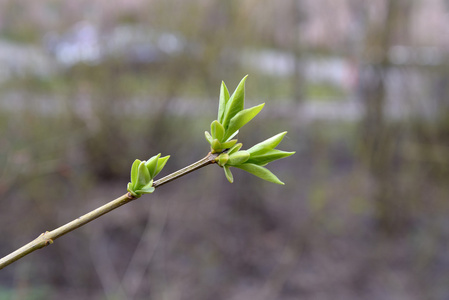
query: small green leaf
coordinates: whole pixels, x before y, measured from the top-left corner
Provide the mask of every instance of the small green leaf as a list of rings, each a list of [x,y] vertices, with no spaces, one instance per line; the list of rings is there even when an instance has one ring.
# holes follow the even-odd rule
[[[228,154],[231,155],[231,154],[236,152],[241,149],[241,148],[243,144],[241,143],[237,143],[239,144],[235,144],[232,148],[229,149]]]
[[[226,177],[230,183],[233,183],[233,176],[231,171],[229,167],[230,166],[225,166],[223,167],[225,174]]]
[[[259,154],[259,152],[263,152],[262,153],[267,151],[267,149],[274,149],[282,140],[285,135],[286,135],[287,131],[280,133],[255,145],[249,149],[247,151],[251,153],[252,156]]]
[[[155,189],[154,187],[150,187],[146,188],[143,188],[139,190],[136,191],[139,195],[144,194],[146,194],[153,193]]]
[[[160,158],[161,153],[158,154],[150,158],[145,164],[148,169],[150,176],[150,178],[154,178],[156,172],[159,156]]]
[[[265,104],[266,103],[263,103],[259,105],[248,109],[243,110],[237,113],[230,121],[224,137],[225,140],[242,127],[250,121],[261,111]]]
[[[225,132],[224,127],[216,120],[214,120],[211,124],[211,131],[212,137],[218,139],[221,143],[223,140],[223,139]]]
[[[137,159],[133,162],[131,170],[131,182],[133,186],[137,181],[138,177],[138,168],[141,162],[139,159]]]
[[[236,144],[237,140],[238,139],[233,139],[235,140],[231,140],[221,144],[222,149],[225,150],[223,149],[228,149],[232,147]]]
[[[244,151],[239,151],[230,155],[229,156],[228,165],[233,166],[237,166],[242,164],[247,161],[250,157],[250,155],[247,151],[243,150]]]
[[[278,184],[284,185],[284,183],[277,178],[273,173],[264,167],[253,164],[246,163],[235,167],[237,167],[254,175],[267,181],[272,182]]]
[[[137,184],[133,185],[136,190],[146,185],[150,180],[150,174],[148,169],[143,160],[139,165],[138,170],[138,177]]]
[[[144,189],[148,189],[148,188],[153,186],[153,179],[149,179],[151,180],[144,186],[140,188],[140,190]]]
[[[213,139],[213,138],[209,132],[207,131],[205,131],[205,135],[206,139],[209,143],[210,144],[212,145]]]
[[[160,173],[161,170],[163,169],[167,162],[170,157],[170,155],[168,155],[164,157],[158,159],[157,168],[155,173],[153,177],[153,178]]]
[[[141,188],[137,190],[136,189],[136,193],[141,195],[142,194],[146,194],[154,192],[155,188],[151,185],[153,185],[153,180],[150,180],[150,182]]]
[[[248,163],[256,164],[262,166],[267,164],[273,161],[293,155],[296,152],[288,152],[276,149],[270,150],[272,149],[264,148],[268,151],[265,152],[261,151],[257,152],[260,154],[255,155],[251,155],[247,162]]]
[[[229,92],[224,82],[222,80],[222,83],[220,89],[219,105],[217,121],[222,122],[223,118],[223,115],[226,107],[226,103],[228,102],[230,95],[229,97]]]
[[[222,124],[225,129],[227,129],[230,121],[237,113],[243,110],[244,106],[245,86],[245,82],[248,75],[246,75],[240,82],[233,94],[231,96],[229,100],[226,105],[225,111],[223,117]]]

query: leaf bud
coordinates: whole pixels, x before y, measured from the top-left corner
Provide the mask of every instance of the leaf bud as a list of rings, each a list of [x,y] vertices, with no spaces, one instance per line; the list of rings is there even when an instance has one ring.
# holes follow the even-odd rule
[[[225,166],[229,159],[229,155],[227,153],[223,153],[221,154],[217,157],[219,166],[223,167],[224,166]]]

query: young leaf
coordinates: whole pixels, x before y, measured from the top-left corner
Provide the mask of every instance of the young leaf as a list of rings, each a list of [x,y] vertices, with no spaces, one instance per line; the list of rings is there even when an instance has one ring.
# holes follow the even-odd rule
[[[225,129],[227,129],[230,121],[237,113],[243,110],[244,106],[244,95],[245,83],[247,76],[245,76],[240,82],[233,94],[231,96],[229,100],[226,105],[225,111],[223,117],[222,124]]]
[[[230,166],[225,166],[223,167],[225,174],[226,177],[230,183],[233,183],[233,176],[231,171],[229,167]]]
[[[228,149],[232,147],[236,144],[237,140],[238,139],[233,139],[235,140],[231,140],[224,143],[221,143],[221,147],[224,151],[224,149]]]
[[[255,145],[249,149],[247,151],[251,153],[252,156],[259,154],[259,152],[266,152],[268,148],[269,149],[273,149],[280,143],[287,132],[287,131],[280,133],[266,140]]]
[[[138,178],[137,182],[134,186],[135,189],[138,189],[146,185],[150,180],[150,174],[148,169],[144,162],[141,162],[138,168]]]
[[[223,140],[223,139],[225,132],[224,127],[216,120],[214,120],[211,124],[211,131],[212,137],[218,139],[221,143]]]
[[[127,191],[131,193],[132,196],[137,197],[139,196],[134,190],[133,184],[130,181],[127,186]]]
[[[229,156],[228,165],[233,166],[237,166],[242,164],[247,161],[250,157],[250,155],[247,151],[243,150],[244,151],[239,151],[230,155]]]
[[[145,194],[153,193],[155,189],[155,188],[151,186],[149,187],[143,188],[136,191],[136,192],[138,195]]]
[[[277,178],[273,173],[264,167],[253,164],[246,163],[235,167],[237,167],[254,175],[267,181],[272,182],[278,184],[284,185],[284,183]]]
[[[237,113],[230,121],[224,137],[225,140],[242,127],[254,118],[262,109],[264,107],[265,103],[263,103],[259,105],[248,109],[243,110]]]
[[[229,92],[224,82],[222,80],[222,83],[220,89],[219,105],[217,121],[222,122],[223,118],[223,115],[226,107],[226,103],[228,102],[230,95],[229,97]]]
[[[154,192],[155,188],[151,185],[153,185],[153,180],[150,180],[146,185],[139,189],[135,191],[136,193],[140,195],[142,194],[146,194]]]
[[[165,165],[170,157],[170,155],[163,157],[158,159],[157,168],[155,173],[153,177],[153,178],[157,175],[158,175]]]
[[[287,157],[294,154],[296,152],[288,152],[276,149],[272,149],[274,150],[264,148],[268,150],[265,152],[259,151],[259,155],[251,155],[251,157],[247,160],[247,164],[248,163],[256,164],[262,166],[267,164],[272,161]]]
[[[152,157],[148,160],[145,164],[148,169],[150,176],[150,178],[153,178],[155,175],[157,167],[159,156],[160,158],[161,153],[159,153],[159,154]]]
[[[231,154],[236,152],[240,150],[243,144],[241,143],[239,143],[233,146],[233,147],[229,149],[228,154],[231,155]]]
[[[132,165],[131,172],[131,184],[134,186],[137,181],[138,177],[138,168],[141,162],[139,159],[136,159]]]
[[[208,142],[212,145],[213,139],[213,138],[209,132],[207,131],[205,131],[205,136]]]

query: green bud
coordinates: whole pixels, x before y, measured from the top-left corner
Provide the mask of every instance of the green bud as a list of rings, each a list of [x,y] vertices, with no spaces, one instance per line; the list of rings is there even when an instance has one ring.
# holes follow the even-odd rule
[[[228,161],[229,159],[229,155],[227,153],[223,153],[219,155],[216,160],[218,159],[218,162],[219,166],[224,167]]]
[[[134,190],[133,184],[130,181],[127,186],[127,190],[131,195],[135,197],[139,197],[139,196]]]
[[[211,123],[211,132],[212,136],[214,139],[218,139],[220,142],[223,141],[224,133],[225,135],[225,130],[223,126],[216,120]]]
[[[133,162],[131,169],[131,182],[128,183],[127,188],[128,192],[135,197],[139,197],[143,194],[152,193],[155,189],[153,186],[153,177],[157,175],[162,169],[164,167],[170,156],[166,156],[161,158],[161,153],[152,157],[147,161],[141,161],[137,159]]]
[[[212,149],[211,153],[218,153],[222,151],[223,150],[222,147],[221,143],[217,140],[219,139],[214,139],[211,144],[211,149]]]

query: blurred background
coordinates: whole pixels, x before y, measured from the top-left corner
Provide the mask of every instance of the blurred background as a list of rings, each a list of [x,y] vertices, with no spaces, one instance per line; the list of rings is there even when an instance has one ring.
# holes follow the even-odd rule
[[[232,92],[243,75],[250,74],[246,85],[247,107],[267,102],[261,114],[241,131],[239,138],[247,147],[286,129],[288,134],[279,148],[298,153],[269,166],[287,185],[278,187],[236,169],[233,184],[228,183],[221,169],[213,165],[192,173],[57,240],[52,246],[36,252],[0,271],[0,299],[282,299],[449,299],[449,2],[445,0],[278,0],[130,0],[110,1],[0,0],[0,257],[8,254],[45,231],[53,229],[125,193],[131,165],[135,158],[146,159],[160,152],[172,155],[161,176],[203,158],[210,149],[203,135],[216,115],[220,82],[224,80]]]

